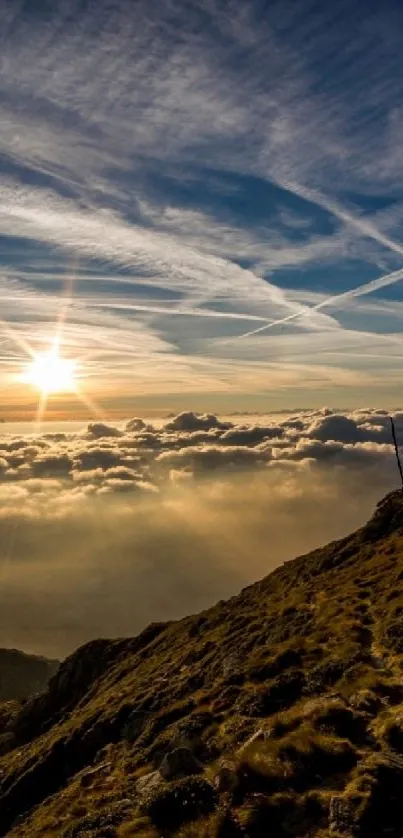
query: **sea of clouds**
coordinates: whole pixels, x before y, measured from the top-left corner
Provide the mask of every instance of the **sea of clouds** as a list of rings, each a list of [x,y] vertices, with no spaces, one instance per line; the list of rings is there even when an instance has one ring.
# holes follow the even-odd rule
[[[399,485],[389,417],[384,410],[364,409],[347,412],[324,409],[268,417],[255,424],[222,419],[210,414],[181,413],[158,428],[140,419],[132,419],[120,427],[93,421],[83,430],[22,435],[0,433],[0,646],[13,646],[60,657],[91,637],[135,634],[150,620],[175,618],[201,609],[235,593],[286,560],[343,535],[365,521],[382,495]],[[397,437],[403,439],[403,411],[394,412]]]

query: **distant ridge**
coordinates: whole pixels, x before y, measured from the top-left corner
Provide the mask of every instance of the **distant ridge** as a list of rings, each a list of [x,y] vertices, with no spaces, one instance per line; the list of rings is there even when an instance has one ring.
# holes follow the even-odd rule
[[[134,639],[93,641],[72,654],[52,677],[47,690],[19,706],[4,705],[0,741],[0,834],[14,836],[60,836],[64,838],[106,836],[150,838],[290,838],[402,838],[403,822],[403,496],[399,490],[382,499],[370,521],[356,533],[287,563],[228,601],[177,622],[153,624]]]
[[[59,665],[59,661],[47,659],[39,656],[29,655],[17,650],[0,648],[0,701],[16,699],[24,699],[45,689],[51,676],[55,673]]]

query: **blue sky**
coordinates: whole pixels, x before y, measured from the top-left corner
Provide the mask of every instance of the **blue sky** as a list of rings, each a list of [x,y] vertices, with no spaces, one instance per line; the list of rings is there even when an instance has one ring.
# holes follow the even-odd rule
[[[127,414],[152,409],[271,410],[294,406],[396,404],[400,401],[403,309],[403,77],[401,71],[403,9],[398,2],[233,2],[229,0],[147,0],[42,2],[1,0],[0,149],[0,395],[4,414],[16,414],[34,399],[21,377],[31,353],[45,351],[62,318],[61,353],[78,361],[80,390],[104,412]],[[58,398],[60,410],[73,414],[79,406],[73,395]]]

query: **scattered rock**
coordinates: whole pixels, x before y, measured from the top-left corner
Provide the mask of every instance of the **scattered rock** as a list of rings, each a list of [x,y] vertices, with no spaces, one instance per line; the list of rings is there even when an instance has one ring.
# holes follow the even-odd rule
[[[190,749],[186,747],[179,747],[166,754],[159,768],[160,773],[167,781],[201,773],[203,770],[203,766],[196,758]]]
[[[164,784],[164,781],[160,771],[156,770],[148,773],[139,778],[136,783],[136,792],[140,798],[146,797],[153,793]]]
[[[350,800],[340,795],[335,795],[330,798],[329,815],[329,830],[331,834],[337,833],[343,835],[351,835],[353,829],[355,824],[354,812]]]
[[[110,768],[111,762],[105,762],[86,772],[82,775],[80,779],[80,783],[81,787],[85,788],[89,787],[97,776],[103,773]]]

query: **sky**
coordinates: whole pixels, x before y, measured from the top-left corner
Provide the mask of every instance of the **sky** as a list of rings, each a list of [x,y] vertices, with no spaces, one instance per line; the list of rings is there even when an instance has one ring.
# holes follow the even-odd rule
[[[0,0],[0,417],[26,419],[37,413],[38,392],[24,373],[33,357],[48,350],[57,335],[61,357],[75,362],[75,390],[55,393],[48,398],[46,417],[90,416],[97,419],[189,410],[225,412],[281,410],[295,407],[397,405],[400,397],[403,308],[403,211],[402,92],[403,7],[397,2],[286,2],[213,0],[62,0]]]

